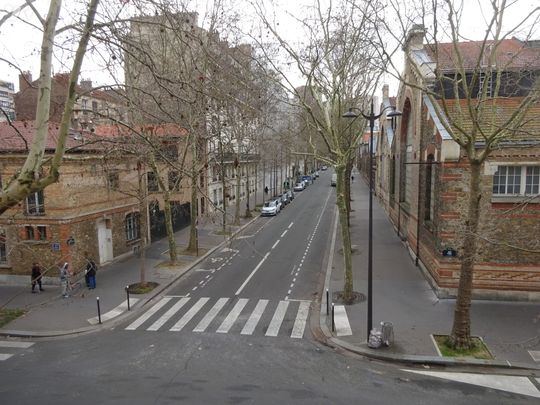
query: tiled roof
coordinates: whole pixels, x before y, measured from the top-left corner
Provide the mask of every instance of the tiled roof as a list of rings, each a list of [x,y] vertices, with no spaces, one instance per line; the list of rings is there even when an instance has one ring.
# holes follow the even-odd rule
[[[513,38],[496,42],[494,41],[477,41],[461,42],[457,44],[463,61],[463,65],[466,70],[471,70],[475,68],[480,58],[480,64],[485,66],[489,60],[489,54],[492,48],[496,54],[496,59],[497,67],[507,70],[540,69],[540,47],[535,45],[533,41],[529,42],[525,42]],[[438,70],[446,71],[454,71],[458,64],[456,51],[453,43],[440,43],[436,45],[426,45],[425,48],[431,59],[437,63]]]
[[[35,121],[14,121],[12,126],[7,122],[0,122],[0,152],[18,152],[25,151],[29,149],[34,138],[36,131]],[[51,151],[56,150],[57,136],[60,124],[51,122],[49,125],[45,149]],[[66,149],[77,147],[83,145],[82,137],[80,131],[76,132],[71,132],[71,136],[68,136],[66,140]]]
[[[173,123],[165,123],[163,124],[151,124],[134,127],[135,131],[155,136],[166,137],[172,137],[185,136],[188,132],[185,128]],[[129,136],[133,133],[128,127],[117,125],[101,125],[95,127],[95,135],[106,137]]]

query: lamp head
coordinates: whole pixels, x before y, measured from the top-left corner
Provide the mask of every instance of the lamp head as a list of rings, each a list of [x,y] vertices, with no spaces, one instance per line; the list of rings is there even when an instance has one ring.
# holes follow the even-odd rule
[[[344,118],[357,118],[358,116],[358,114],[354,112],[352,108],[350,108],[347,112],[343,113],[342,116]]]
[[[387,118],[390,118],[400,116],[402,115],[402,112],[401,112],[394,107],[393,107],[392,111],[391,111],[387,114],[386,115]]]

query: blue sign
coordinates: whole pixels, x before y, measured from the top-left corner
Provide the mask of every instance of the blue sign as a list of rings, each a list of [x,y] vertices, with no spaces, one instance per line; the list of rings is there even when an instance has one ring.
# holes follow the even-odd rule
[[[58,243],[52,243],[52,251],[54,252],[56,252],[60,251],[60,244]]]

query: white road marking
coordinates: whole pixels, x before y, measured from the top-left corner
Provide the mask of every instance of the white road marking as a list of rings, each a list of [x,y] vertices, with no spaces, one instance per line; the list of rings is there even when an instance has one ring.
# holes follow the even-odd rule
[[[352,331],[349,323],[345,308],[345,306],[341,305],[334,305],[334,319],[336,335],[339,336],[347,336],[352,335]]]
[[[0,353],[0,361],[4,361],[8,359],[14,355],[12,354],[10,354]]]
[[[237,293],[234,294],[238,296],[243,289],[247,284],[256,272],[262,265],[269,255],[270,253],[269,251],[258,264],[255,268],[236,292]]]
[[[290,229],[294,223],[295,222],[291,222],[288,227],[288,229]]]
[[[242,335],[251,335],[254,331],[269,301],[264,299],[260,299],[241,332]]]
[[[164,297],[157,303],[140,317],[124,329],[129,330],[135,330],[153,315],[160,309],[169,301],[173,298],[170,297]]]
[[[160,328],[179,310],[191,299],[189,298],[183,298],[177,302],[164,314],[148,328],[146,329],[149,331],[156,331]]]
[[[305,301],[300,302],[300,303],[296,318],[291,335],[291,338],[302,338],[304,331],[307,319],[309,313],[310,303]]]
[[[287,310],[290,301],[280,301],[274,314],[266,333],[266,336],[277,336]]]
[[[439,378],[475,385],[486,387],[518,394],[540,398],[540,392],[529,379],[528,377],[498,375],[463,373],[424,371],[403,369],[403,371]]]
[[[176,332],[182,330],[185,326],[197,313],[204,305],[209,299],[210,298],[204,297],[202,298],[201,298],[191,307],[189,311],[185,313],[183,317],[169,330],[171,331],[175,331]]]
[[[9,348],[21,348],[25,349],[30,347],[35,344],[33,343],[35,342],[30,342],[10,341],[0,341],[0,347]]]
[[[284,236],[288,231],[289,230],[285,230],[281,235],[280,237],[283,238]]]
[[[271,249],[273,249],[277,246],[280,241],[280,239],[278,239],[274,244]]]
[[[208,272],[206,271],[211,272],[215,270],[213,269],[205,269],[199,268],[201,269],[196,269],[193,271],[198,272]]]
[[[124,300],[121,304],[106,313],[101,315],[101,321],[104,322],[116,317],[120,315],[127,310],[127,300]],[[97,316],[86,320],[91,324],[94,325],[99,323],[99,319]],[[140,300],[137,298],[130,298],[130,306],[134,306],[133,305]]]
[[[528,352],[535,362],[540,362],[540,351],[533,351],[529,350]]]
[[[204,332],[223,307],[227,302],[230,298],[220,298],[202,320],[198,324],[193,331],[196,332]]]
[[[193,291],[197,290],[198,286],[196,286],[192,288],[192,292]]]
[[[239,299],[238,301],[219,327],[216,332],[219,333],[227,333],[233,325],[236,320],[247,303],[249,299]]]

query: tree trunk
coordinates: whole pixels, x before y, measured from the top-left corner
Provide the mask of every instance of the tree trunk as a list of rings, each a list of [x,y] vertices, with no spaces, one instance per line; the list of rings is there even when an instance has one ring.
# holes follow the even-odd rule
[[[467,216],[461,264],[459,286],[454,313],[454,319],[451,336],[452,346],[457,349],[467,349],[471,347],[470,317],[470,312],[473,284],[473,269],[477,246],[477,240],[476,236],[479,220],[478,216],[481,196],[480,187],[481,162],[474,161],[470,163],[470,187]]]
[[[246,172],[246,205],[245,218],[251,218],[252,216],[250,208],[250,191],[251,193],[250,186],[249,167],[249,165]]]
[[[191,222],[190,229],[190,235],[189,242],[187,250],[198,255],[198,235],[197,231],[198,207],[198,192],[197,194],[198,179],[196,167],[197,163],[197,136],[195,136],[193,140],[192,153],[193,162],[192,160],[191,179],[191,205],[190,218]]]
[[[236,187],[235,210],[234,225],[239,226],[240,224],[240,201],[241,197],[240,193],[241,187],[241,177],[240,162],[236,168],[235,167],[236,173],[236,182],[235,189]]]
[[[344,262],[344,271],[345,275],[344,279],[343,298],[345,303],[352,303],[354,297],[353,294],[353,286],[352,263],[351,246],[350,231],[348,221],[348,213],[346,205],[346,198],[344,186],[345,182],[345,176],[346,170],[344,165],[336,165],[337,181],[336,188],[337,200],[336,202],[338,209],[342,239]]]
[[[141,164],[140,161],[137,166],[138,174],[139,209],[140,215],[140,232],[139,259],[140,286],[146,286],[145,271],[145,252],[148,229],[148,209],[147,194],[146,173]]]
[[[169,249],[169,257],[171,262],[174,263],[177,261],[177,257],[176,244],[173,226],[172,219],[172,213],[169,192],[165,191],[163,194],[164,200],[164,209],[166,229],[168,241]]]

